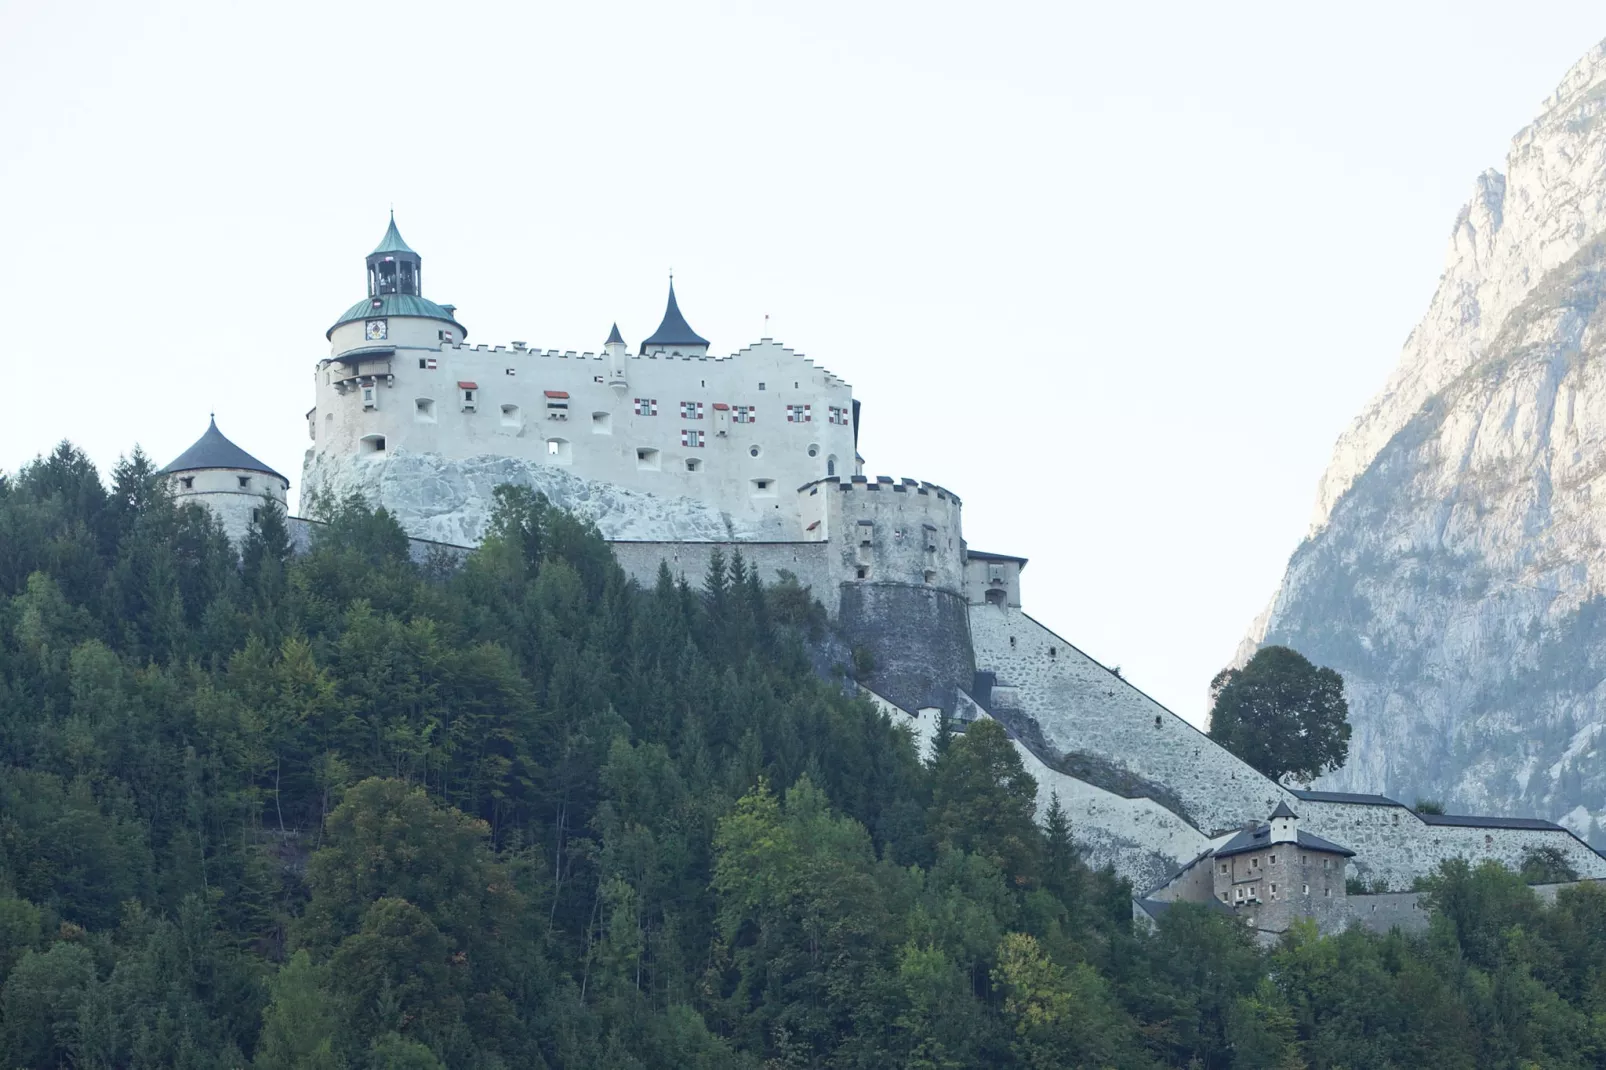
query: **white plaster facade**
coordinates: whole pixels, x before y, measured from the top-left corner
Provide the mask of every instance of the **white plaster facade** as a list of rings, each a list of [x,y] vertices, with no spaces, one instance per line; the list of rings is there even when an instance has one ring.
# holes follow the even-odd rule
[[[379,320],[342,324],[331,331],[331,356],[316,368],[305,491],[316,496],[326,457],[380,464],[399,449],[460,462],[488,455],[559,467],[575,476],[661,496],[695,498],[731,516],[736,526],[773,539],[804,539],[795,490],[812,479],[856,474],[852,390],[846,382],[769,338],[725,358],[668,354],[629,355],[620,344],[601,354],[447,344],[445,320],[391,315]],[[384,331],[383,343],[367,336]]]
[[[288,481],[260,470],[235,468],[211,468],[174,473],[168,477],[175,501],[180,505],[193,502],[207,507],[219,518],[227,535],[237,544],[243,539],[259,510],[271,499],[282,510],[287,508]]]

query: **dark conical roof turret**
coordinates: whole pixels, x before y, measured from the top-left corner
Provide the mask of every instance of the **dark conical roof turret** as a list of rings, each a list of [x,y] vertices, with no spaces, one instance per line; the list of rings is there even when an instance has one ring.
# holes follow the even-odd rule
[[[649,348],[682,346],[689,347],[707,347],[709,342],[692,330],[679,309],[672,280],[671,280],[666,310],[663,319],[656,331],[642,343],[640,351],[644,355]]]
[[[1283,799],[1269,817],[1272,819],[1286,818],[1291,819],[1297,819],[1297,815],[1292,811],[1287,802]]]
[[[190,447],[161,470],[164,475],[204,469],[234,469],[259,472],[284,480],[284,477],[236,445],[220,432],[214,418],[205,433]]]
[[[370,255],[390,253],[405,253],[417,255],[402,238],[394,220],[394,214],[392,210],[388,227],[380,243]]]
[[[624,344],[624,340],[620,332],[616,322],[615,322],[607,339],[605,345]]]

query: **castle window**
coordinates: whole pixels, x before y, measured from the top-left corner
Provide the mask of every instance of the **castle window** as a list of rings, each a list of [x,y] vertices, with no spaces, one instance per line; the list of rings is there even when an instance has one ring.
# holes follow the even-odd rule
[[[1259,868],[1260,860],[1257,858],[1251,858],[1250,862],[1251,864],[1251,868]]]
[[[658,413],[658,403],[656,399],[642,398],[634,398],[634,411],[637,416],[656,416]]]
[[[376,386],[366,385],[361,388],[361,395],[364,410],[373,410],[377,408]]]
[[[766,384],[763,382],[758,382],[758,390],[763,391],[766,389]]]
[[[1269,857],[1269,864],[1276,864],[1276,854],[1272,853]]]
[[[683,401],[679,404],[682,418],[688,420],[701,420],[705,418],[704,409],[704,403],[699,401]]]
[[[250,477],[243,476],[238,477],[238,485],[240,489],[248,489],[250,485]]]
[[[810,404],[802,405],[786,405],[786,417],[788,422],[799,423],[812,422],[812,413]]]
[[[359,442],[360,452],[366,454],[371,453],[384,452],[386,448],[386,440],[384,435],[369,435],[363,437]]]
[[[419,370],[435,370],[438,366],[438,359],[433,357],[427,358],[419,358],[418,363]]]
[[[660,453],[659,449],[642,447],[636,449],[637,469],[655,471],[660,470]]]
[[[415,419],[419,422],[432,423],[436,421],[434,400],[429,398],[415,398]]]
[[[460,393],[460,401],[461,411],[468,412],[474,412],[477,408],[477,384],[473,382],[459,381],[458,386]]]
[[[923,579],[926,584],[934,584],[936,577],[936,572],[933,570],[926,570],[923,574]]]
[[[1006,608],[1006,595],[1004,591],[999,589],[989,589],[984,594],[985,603],[1000,609]],[[1013,637],[1010,638],[1013,646]]]
[[[187,490],[193,489],[194,477],[190,476],[180,477],[180,482],[183,488]]]
[[[868,577],[868,566],[858,566],[856,569],[856,578],[862,580]]]
[[[501,424],[506,427],[519,427],[522,423],[520,406],[513,404],[505,404],[500,407],[501,417]]]
[[[1012,635],[1009,638],[1009,645],[1012,650],[1016,648],[1016,637]]]
[[[734,413],[734,422],[740,424],[749,424],[756,423],[756,406],[734,405],[732,409]]]
[[[1325,870],[1331,868],[1331,858],[1323,858],[1323,869]]]
[[[819,450],[819,446],[816,444],[810,444],[807,449],[807,455],[811,458],[817,457]]]
[[[1324,897],[1331,897],[1331,887],[1324,887]]]
[[[1310,894],[1310,887],[1307,883],[1303,885],[1303,894],[1308,895]]]
[[[828,409],[828,423],[840,425],[846,425],[848,422],[846,409],[842,407],[830,406]]]
[[[690,448],[700,448],[705,445],[704,432],[697,429],[682,429],[681,434],[681,445]]]
[[[557,438],[547,439],[547,456],[552,463],[561,464],[568,464],[572,462],[572,448],[568,440]]]
[[[836,469],[837,461],[836,457],[833,455],[828,457],[827,462],[827,475],[832,476],[836,475]]]
[[[700,458],[688,458],[684,461],[687,472],[696,472],[701,470],[702,462]]]
[[[755,445],[750,446],[749,450],[750,456],[756,458],[761,455],[761,447],[755,444]]]
[[[774,483],[772,479],[763,478],[753,480],[754,492],[757,495],[772,495]]]
[[[1224,863],[1220,865],[1220,872],[1224,875],[1228,873],[1229,869],[1228,864]]]
[[[1048,651],[1051,658],[1057,657],[1057,648],[1051,646]]]
[[[592,412],[592,430],[594,434],[612,434],[611,413],[602,411]]]

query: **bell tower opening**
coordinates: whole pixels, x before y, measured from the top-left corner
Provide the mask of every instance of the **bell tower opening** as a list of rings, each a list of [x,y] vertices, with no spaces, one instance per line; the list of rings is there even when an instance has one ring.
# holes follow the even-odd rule
[[[404,295],[421,296],[421,257],[407,245],[400,235],[392,214],[387,231],[379,244],[367,259],[369,296]]]

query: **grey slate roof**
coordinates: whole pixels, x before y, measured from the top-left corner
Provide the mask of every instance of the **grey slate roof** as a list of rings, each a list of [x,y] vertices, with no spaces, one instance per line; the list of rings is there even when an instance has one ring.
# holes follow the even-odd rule
[[[392,212],[388,228],[379,244],[370,255],[389,253],[406,253],[417,256],[416,252],[410,248],[402,238],[396,226]]]
[[[1223,857],[1262,849],[1271,845],[1269,824],[1240,832],[1215,852],[1215,857]],[[1351,857],[1355,855],[1354,851],[1308,832],[1299,829],[1297,833],[1297,843],[1299,847],[1311,850],[1329,852]]]
[[[190,447],[177,458],[161,470],[165,475],[188,471],[225,468],[259,472],[284,480],[283,476],[249,454],[224,436],[217,427],[214,418],[210,423],[208,430]]]
[[[1297,815],[1292,811],[1285,800],[1280,800],[1277,807],[1272,813],[1270,817],[1274,819],[1281,818],[1290,818],[1297,819]]]
[[[1398,801],[1383,795],[1312,790],[1290,789],[1292,795],[1304,801],[1337,803],[1359,805],[1404,806]]]
[[[663,319],[656,331],[642,342],[640,351],[643,355],[650,347],[695,346],[708,347],[709,342],[692,330],[679,309],[673,285],[671,281],[666,310]]]
[[[1522,829],[1556,831],[1567,831],[1561,826],[1547,820],[1532,818],[1494,817],[1418,813],[1418,817],[1426,824],[1433,825],[1484,828]]]
[[[1159,921],[1175,903],[1171,901],[1144,898],[1137,900],[1138,905],[1152,920]],[[1195,904],[1213,912],[1236,916],[1229,906],[1213,898],[1204,902]]]
[[[625,344],[618,327],[615,321],[605,344]]]

